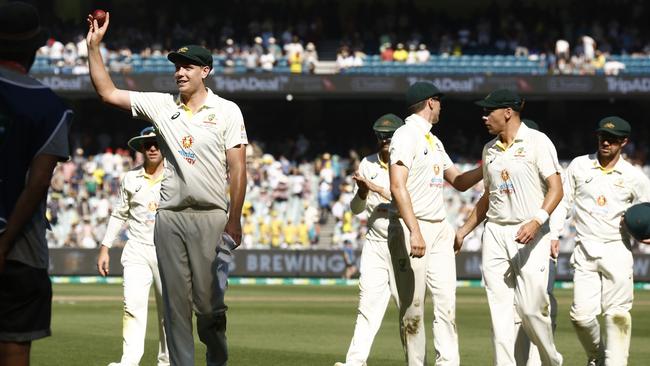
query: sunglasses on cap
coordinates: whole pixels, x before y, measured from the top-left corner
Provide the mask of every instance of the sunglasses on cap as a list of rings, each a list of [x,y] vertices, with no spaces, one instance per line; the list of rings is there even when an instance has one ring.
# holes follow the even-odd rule
[[[382,141],[386,140],[390,140],[392,137],[394,132],[389,132],[375,131],[375,134],[378,140]]]

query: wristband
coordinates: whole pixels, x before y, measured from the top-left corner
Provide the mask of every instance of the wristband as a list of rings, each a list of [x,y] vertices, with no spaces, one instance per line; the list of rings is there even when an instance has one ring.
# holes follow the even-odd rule
[[[539,223],[540,227],[541,226],[549,219],[549,215],[546,210],[542,209],[539,209],[535,214],[533,218],[533,220],[534,220]]]

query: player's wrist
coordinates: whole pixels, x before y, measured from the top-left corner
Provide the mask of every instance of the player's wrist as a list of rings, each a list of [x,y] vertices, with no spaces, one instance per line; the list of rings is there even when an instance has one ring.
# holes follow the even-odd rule
[[[541,226],[545,224],[548,220],[549,219],[549,215],[547,211],[543,209],[539,209],[535,214],[532,219]]]

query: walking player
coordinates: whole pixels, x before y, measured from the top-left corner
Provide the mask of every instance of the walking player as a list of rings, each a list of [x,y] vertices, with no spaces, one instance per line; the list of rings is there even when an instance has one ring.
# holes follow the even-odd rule
[[[103,276],[109,275],[109,251],[126,221],[128,225],[128,240],[123,250],[121,260],[124,270],[124,280],[123,353],[120,363],[112,363],[108,366],[138,366],[143,355],[147,321],[148,303],[151,284],[154,284],[158,321],[159,339],[158,366],[169,365],[169,359],[164,331],[162,289],[153,238],[155,218],[160,198],[160,184],[163,178],[164,163],[156,139],[156,135],[152,127],[143,129],[140,135],[129,140],[128,146],[144,155],[144,165],[127,172],[122,180],[120,191],[120,201],[114,208],[100,249],[97,264],[99,273]]]
[[[548,218],[562,198],[561,172],[554,146],[545,134],[531,129],[521,122],[520,114],[525,102],[513,91],[502,89],[493,92],[477,104],[484,108],[484,121],[489,133],[498,136],[484,146],[483,152],[485,192],[463,226],[456,233],[456,245],[460,247],[465,236],[487,217],[482,248],[482,268],[491,315],[496,366],[515,365],[515,309],[522,322],[522,327],[531,341],[537,346],[543,365],[562,365],[562,357],[555,348],[549,308],[550,304],[547,288],[549,272],[549,255],[551,248],[548,224]]]
[[[408,110],[411,114],[394,134],[390,146],[390,188],[393,199],[389,214],[388,244],[393,261],[400,306],[400,320],[401,336],[409,365],[425,365],[426,348],[423,319],[426,288],[432,293],[434,318],[433,325],[436,365],[459,365],[458,337],[455,320],[455,303],[456,275],[454,249],[454,230],[446,220],[446,212],[443,197],[443,179],[460,191],[468,190],[482,178],[481,167],[461,174],[451,161],[442,144],[430,131],[431,127],[439,121],[441,92],[432,83],[416,82],[407,90],[406,99]]]
[[[378,141],[379,151],[364,158],[359,165],[359,171],[355,173],[353,177],[357,185],[357,191],[350,204],[351,209],[354,214],[359,214],[365,210],[368,215],[368,231],[366,235],[367,242],[362,249],[359,284],[359,301],[358,314],[353,337],[344,364],[337,362],[334,366],[361,366],[365,365],[375,336],[381,324],[391,293],[397,302],[397,294],[390,253],[387,245],[388,210],[391,200],[388,169],[390,141],[395,130],[404,124],[403,120],[394,114],[387,114],[382,116],[374,123],[373,128]]]
[[[117,89],[106,70],[99,50],[99,45],[109,25],[110,13],[101,28],[89,14],[89,29],[87,39],[91,80],[99,96],[105,103],[132,112],[133,116],[152,122],[156,128],[161,150],[167,161],[161,188],[161,198],[154,231],[154,238],[163,288],[163,297],[165,308],[165,325],[171,365],[194,365],[194,345],[192,323],[192,310],[196,313],[199,339],[207,346],[206,362],[210,365],[227,365],[226,322],[226,307],[224,300],[229,265],[232,260],[231,250],[241,243],[241,214],[246,184],[246,164],[245,147],[248,142],[242,115],[237,105],[212,93],[203,82],[212,68],[212,55],[206,48],[193,45],[182,47],[167,57],[177,67],[174,76],[179,92],[178,96],[162,93],[143,93]],[[227,176],[229,176],[229,203],[227,192]]]
[[[616,116],[601,119],[597,131],[598,149],[596,153],[575,158],[570,164],[566,173],[564,202],[557,208],[562,211],[559,220],[551,220],[551,231],[557,233],[561,230],[567,211],[575,209],[576,245],[570,261],[574,269],[574,297],[570,312],[570,316],[579,339],[586,352],[589,365],[621,366],[627,364],[631,333],[631,311],[633,299],[633,255],[621,229],[622,216],[635,202],[650,202],[650,181],[641,170],[633,166],[621,157],[621,151],[627,143],[632,128],[628,122]],[[604,313],[605,334],[602,338],[599,323],[596,317]]]

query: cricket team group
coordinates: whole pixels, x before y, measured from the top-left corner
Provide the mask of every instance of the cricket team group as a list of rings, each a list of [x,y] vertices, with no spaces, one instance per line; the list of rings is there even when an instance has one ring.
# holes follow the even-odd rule
[[[650,179],[620,155],[632,132],[630,124],[618,116],[605,117],[595,126],[596,152],[575,158],[565,171],[559,163],[554,145],[532,120],[521,119],[526,101],[512,90],[498,89],[474,104],[493,140],[484,145],[480,167],[462,173],[449,158],[442,142],[430,130],[439,123],[443,94],[430,82],[415,82],[405,93],[406,119],[390,113],[379,117],[371,127],[377,138],[377,152],[365,157],[354,175],[357,190],[350,204],[353,214],[368,213],[368,232],[361,256],[358,315],[346,359],[334,366],[364,366],[391,297],[399,309],[400,336],[407,366],[427,364],[424,317],[427,293],[433,306],[434,365],[461,365],[456,318],[456,256],[468,234],[485,221],[482,243],[482,270],[491,317],[494,365],[563,365],[563,360],[554,343],[556,305],[552,292],[559,240],[565,221],[572,215],[578,235],[571,261],[575,274],[570,318],[585,353],[585,365],[626,366],[631,338],[633,291],[633,263],[629,234],[650,245]],[[119,204],[113,210],[96,264],[100,275],[110,274],[110,248],[122,226],[128,225],[129,238],[121,257],[124,273],[123,358],[109,366],[139,365],[144,349],[149,289],[153,283],[158,310],[159,340],[158,365],[194,365],[193,314],[209,366],[228,364],[225,293],[233,251],[241,241],[241,213],[246,187],[246,156],[247,134],[239,106],[213,93],[204,83],[213,65],[211,52],[201,46],[187,45],[167,55],[174,64],[178,95],[116,89],[102,59],[99,47],[111,21],[108,13],[102,26],[89,14],[87,41],[91,81],[101,101],[153,124],[128,142],[131,148],[144,154],[144,164],[128,172],[121,181]],[[0,6],[0,147],[14,158],[0,161],[0,365],[28,366],[31,341],[50,335],[51,286],[47,272],[47,245],[45,238],[44,202],[54,166],[69,156],[67,140],[72,113],[52,91],[27,75],[37,49],[45,40],[35,8],[16,2]],[[443,189],[467,190],[483,179],[485,191],[466,221],[457,231],[447,222]],[[598,315],[604,316],[604,330],[600,330]]]

